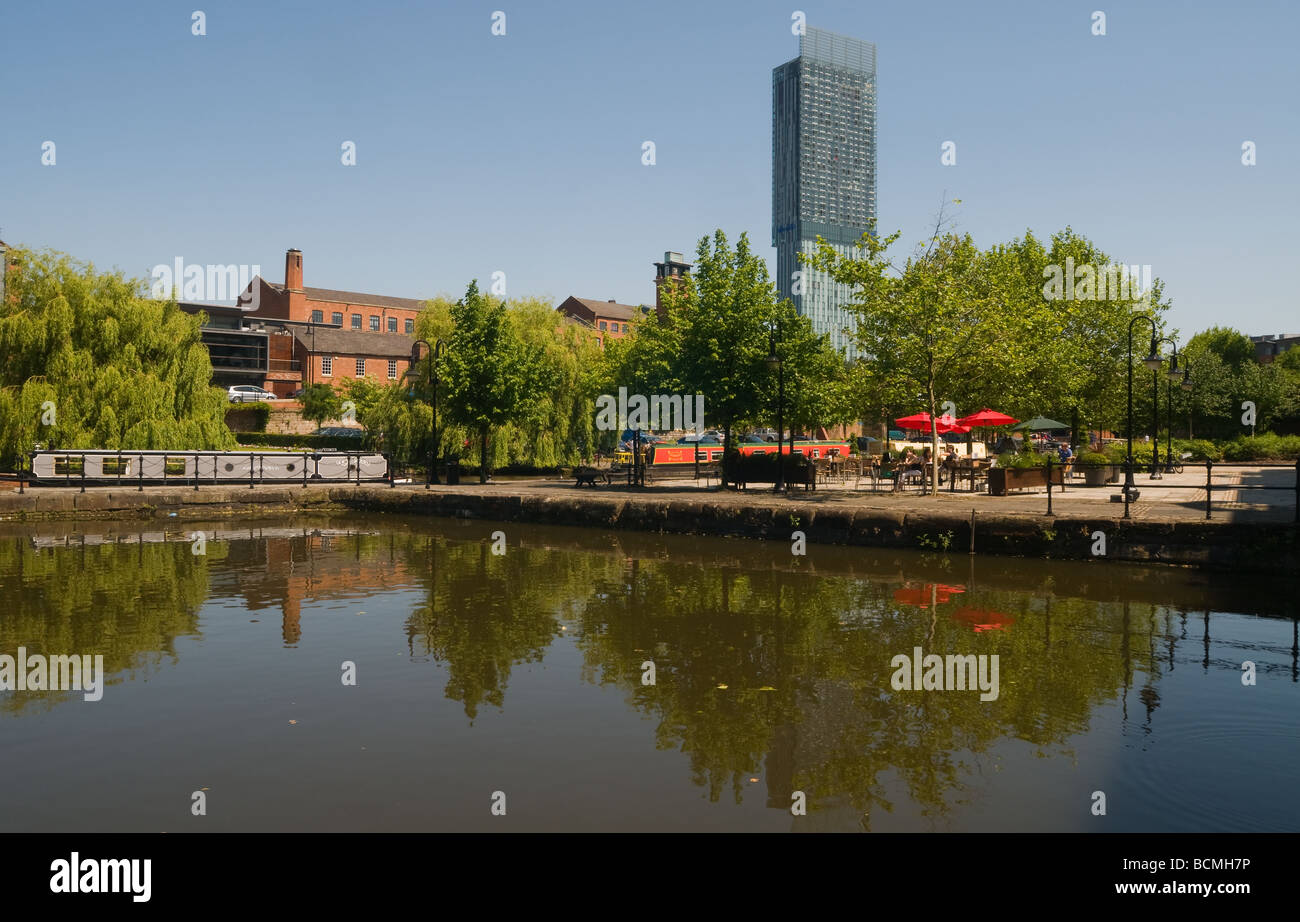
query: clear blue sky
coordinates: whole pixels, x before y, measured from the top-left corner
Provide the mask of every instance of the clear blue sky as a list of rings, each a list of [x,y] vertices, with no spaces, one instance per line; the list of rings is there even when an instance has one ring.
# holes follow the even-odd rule
[[[303,249],[306,285],[412,297],[461,293],[469,279],[506,271],[510,293],[653,303],[652,262],[669,249],[688,252],[718,225],[734,237],[745,230],[770,264],[770,72],[797,53],[790,13],[804,9],[809,24],[874,41],[879,55],[878,203],[881,229],[917,239],[945,193],[959,199],[958,224],[983,246],[1032,230],[1044,237],[1069,223],[1122,262],[1148,264],[1166,281],[1182,331],[1229,323],[1248,333],[1300,332],[1295,272],[1300,206],[1300,58],[1295,52],[1300,6],[1290,2],[1043,2],[685,2],[622,3],[545,0],[470,2],[69,2],[8,3],[0,20],[0,236],[12,244],[54,248],[143,277],[159,262],[260,264],[267,279],[282,281],[285,249]],[[191,10],[207,13],[207,36],[191,35]],[[944,140],[957,143],[957,166],[939,165]],[[1090,14],[1107,12],[1107,36],[1092,36]],[[357,143],[357,166],[341,166],[341,143]],[[1244,140],[1257,143],[1257,166],[1240,164]],[[57,143],[57,165],[41,166],[41,144]],[[657,144],[656,166],[640,163],[644,140]],[[506,12],[506,36],[491,35],[491,15]]]

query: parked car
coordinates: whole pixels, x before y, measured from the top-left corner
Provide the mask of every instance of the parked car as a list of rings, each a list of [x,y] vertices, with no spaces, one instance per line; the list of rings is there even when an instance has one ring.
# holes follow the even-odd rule
[[[245,402],[268,401],[279,399],[275,394],[260,387],[251,385],[235,385],[228,388],[228,398],[230,402]]]

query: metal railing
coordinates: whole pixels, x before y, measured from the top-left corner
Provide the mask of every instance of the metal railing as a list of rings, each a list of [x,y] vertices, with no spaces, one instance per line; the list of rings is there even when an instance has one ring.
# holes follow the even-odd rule
[[[1208,459],[1202,462],[1183,461],[1154,463],[1133,461],[1131,473],[1128,460],[1119,463],[1091,464],[1074,461],[1066,465],[1049,457],[1044,467],[1047,497],[1046,515],[1053,516],[1053,487],[1063,494],[1068,484],[1067,471],[1105,470],[1115,478],[1106,480],[1101,486],[1110,486],[1120,492],[1124,508],[1122,518],[1131,518],[1130,509],[1144,490],[1153,489],[1204,491],[1205,520],[1212,521],[1214,492],[1286,491],[1294,495],[1294,522],[1300,525],[1300,458],[1294,464],[1254,462],[1215,462]],[[1252,471],[1295,471],[1292,483],[1266,483],[1214,482],[1215,470],[1248,469]],[[1166,474],[1173,474],[1175,464],[1188,473],[1204,468],[1205,476],[1204,483],[1165,483],[1162,478]],[[1130,472],[1135,480],[1131,489],[1127,485]],[[1053,468],[1063,473],[1058,481],[1053,475]],[[1135,479],[1144,474],[1148,477],[1139,484]],[[1073,489],[1090,489],[1074,483]]]

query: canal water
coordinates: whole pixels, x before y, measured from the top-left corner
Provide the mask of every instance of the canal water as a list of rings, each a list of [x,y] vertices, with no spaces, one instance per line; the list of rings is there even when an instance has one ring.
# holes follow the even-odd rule
[[[1300,828],[1300,702],[1295,583],[1193,571],[817,546],[796,557],[785,542],[684,538],[469,521],[350,516],[268,523],[112,523],[6,526],[0,533],[0,655],[102,655],[105,685],[97,702],[78,691],[0,691],[0,831],[380,831],[526,830],[875,831],[1295,831]],[[998,661],[996,698],[986,689],[897,688],[917,651]]]

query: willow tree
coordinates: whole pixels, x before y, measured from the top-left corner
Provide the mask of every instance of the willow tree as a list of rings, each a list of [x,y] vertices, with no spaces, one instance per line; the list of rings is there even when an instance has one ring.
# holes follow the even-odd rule
[[[236,440],[223,421],[228,404],[224,392],[210,385],[212,368],[200,335],[201,317],[182,312],[175,302],[145,298],[146,283],[114,273],[102,273],[59,252],[12,250],[4,303],[0,303],[0,464],[11,466],[37,443],[63,448],[198,450],[233,448]]]
[[[600,351],[592,335],[560,318],[545,298],[526,297],[503,302],[504,353],[528,367],[526,399],[520,401],[494,425],[496,432],[488,445],[487,468],[516,464],[545,467],[574,463],[589,455],[594,445],[594,419],[591,409],[600,367]],[[381,433],[385,449],[402,458],[426,458],[432,447],[432,372],[428,350],[421,348],[421,356],[402,381],[387,385],[357,382],[347,385],[348,397],[355,403],[359,420],[372,432]],[[452,403],[460,392],[453,392],[453,378],[464,365],[451,357],[466,339],[452,315],[465,315],[452,299],[441,296],[428,300],[416,323],[417,336],[430,344],[443,343],[437,367],[439,406],[437,455],[442,458],[459,453],[469,439],[480,436],[479,429],[455,411]]]

